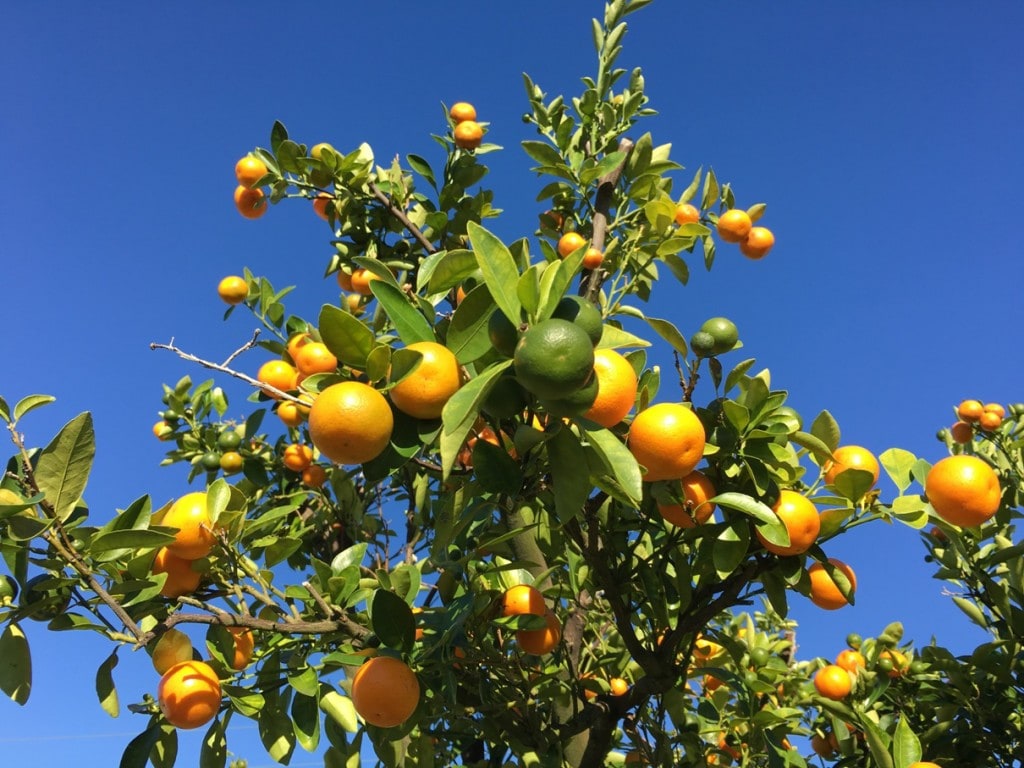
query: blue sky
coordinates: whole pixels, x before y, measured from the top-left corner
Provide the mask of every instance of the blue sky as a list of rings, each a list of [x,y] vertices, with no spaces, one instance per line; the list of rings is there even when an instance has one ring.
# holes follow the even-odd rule
[[[505,152],[488,156],[497,203],[507,214],[494,228],[508,238],[532,234],[541,205],[533,200],[540,186],[517,143],[533,137],[522,123],[524,70],[550,94],[578,91],[579,77],[594,71],[589,19],[603,8],[596,2],[293,4],[76,4],[58,2],[5,8],[5,43],[0,48],[0,267],[3,279],[0,392],[10,403],[31,392],[54,393],[59,401],[22,424],[31,441],[44,444],[60,425],[82,410],[94,411],[99,454],[86,498],[99,520],[147,492],[159,503],[187,491],[182,468],[157,469],[163,452],[149,432],[160,405],[160,383],[205,373],[147,344],[170,340],[202,357],[223,358],[247,339],[256,324],[239,312],[224,324],[215,283],[246,266],[278,285],[296,285],[289,308],[308,317],[337,298],[336,283],[322,279],[330,232],[303,204],[276,206],[259,222],[244,221],[232,206],[234,160],[267,140],[272,121],[280,118],[299,141],[351,148],[368,140],[382,162],[410,152],[440,158],[430,134],[444,131],[441,102],[472,101]],[[1003,403],[1024,399],[1019,383],[1024,367],[1013,336],[1021,326],[1021,237],[1024,101],[1024,65],[1017,32],[1024,27],[1024,6],[996,1],[982,14],[957,3],[685,3],[660,0],[631,19],[621,65],[643,67],[656,117],[645,126],[685,167],[679,190],[702,164],[733,184],[742,207],[764,200],[777,244],[769,258],[755,264],[724,246],[711,274],[694,263],[688,289],[672,289],[655,311],[692,330],[712,314],[734,319],[745,346],[808,418],[827,407],[842,425],[844,440],[880,452],[896,445],[935,461],[943,452],[933,433],[952,421],[952,406],[966,396]],[[828,549],[854,566],[859,577],[858,606],[825,616],[799,596],[792,600],[801,656],[834,655],[849,630],[872,635],[897,618],[920,643],[932,637],[961,652],[979,641],[930,575],[915,533],[876,524]],[[75,635],[52,636],[29,627],[37,668],[33,699],[26,708],[0,701],[0,749],[10,764],[75,757],[80,765],[110,766],[143,723],[128,713],[112,721],[96,705],[91,678],[106,653],[101,643]],[[124,653],[116,675],[125,704],[156,687],[148,658]],[[198,754],[198,736],[182,736],[182,765]],[[228,383],[234,416],[245,412],[245,392]],[[253,768],[271,763],[258,749],[241,750]],[[296,755],[292,765],[319,765],[315,756]],[[253,352],[245,363],[254,372],[263,358]]]

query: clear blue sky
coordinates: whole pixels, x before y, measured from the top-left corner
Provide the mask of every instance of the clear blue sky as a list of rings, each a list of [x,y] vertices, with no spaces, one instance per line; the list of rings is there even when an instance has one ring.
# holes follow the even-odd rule
[[[10,403],[31,392],[54,393],[59,401],[22,425],[37,445],[80,410],[94,411],[99,455],[86,498],[100,521],[148,491],[158,503],[187,491],[183,468],[157,469],[163,452],[149,432],[160,405],[160,383],[205,373],[147,345],[171,339],[200,356],[221,359],[247,339],[255,324],[240,312],[224,323],[215,283],[245,266],[281,285],[297,285],[289,309],[313,319],[322,303],[338,300],[335,282],[321,278],[328,254],[328,228],[302,204],[278,206],[257,222],[243,220],[232,207],[234,160],[256,145],[266,145],[273,119],[281,119],[298,140],[350,149],[367,140],[382,161],[411,152],[440,158],[430,133],[444,130],[440,102],[472,101],[505,152],[488,156],[497,204],[508,214],[496,228],[508,238],[531,234],[536,224],[538,183],[517,143],[528,137],[521,73],[527,71],[548,93],[573,92],[594,67],[589,18],[601,13],[602,3],[383,2],[360,4],[128,4],[16,3],[6,8],[0,59],[0,263],[3,279],[0,392]],[[935,461],[943,451],[932,435],[952,420],[951,405],[968,396],[1003,402],[1023,400],[1021,355],[1013,339],[1021,327],[1021,244],[1024,104],[1023,5],[996,1],[982,13],[956,3],[689,3],[661,0],[631,19],[622,65],[643,67],[656,117],[645,126],[689,171],[709,165],[736,189],[741,207],[765,200],[778,245],[757,264],[724,247],[712,274],[695,265],[689,289],[670,295],[657,311],[691,330],[711,314],[734,318],[746,348],[808,417],[827,406],[842,425],[844,440],[880,451],[899,445]],[[902,618],[911,637],[966,650],[980,639],[940,593],[913,532],[877,524],[828,549],[854,566],[859,577],[858,605],[826,617],[799,596],[792,600],[801,656],[834,655],[849,630],[874,635],[890,620]],[[82,635],[50,635],[34,625],[28,628],[37,664],[34,695],[25,709],[0,700],[0,752],[8,765],[73,760],[81,766],[115,766],[124,746],[145,722],[126,712],[113,721],[97,707],[91,681],[106,646]],[[147,657],[124,653],[116,677],[125,704],[156,688]],[[247,729],[229,741],[255,767],[271,764]],[[197,760],[199,735],[182,736],[181,765]],[[228,384],[236,417],[245,412],[244,391]],[[296,753],[293,765],[320,765],[317,757]],[[254,352],[245,363],[253,372],[264,358]]]

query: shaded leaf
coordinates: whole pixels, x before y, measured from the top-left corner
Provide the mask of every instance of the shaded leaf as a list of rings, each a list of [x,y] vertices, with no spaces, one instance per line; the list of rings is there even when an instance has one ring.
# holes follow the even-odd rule
[[[85,488],[95,453],[95,437],[91,413],[83,412],[67,423],[53,440],[40,454],[35,472],[36,482],[59,519],[66,520],[80,499]]]
[[[225,727],[220,718],[215,718],[209,729],[204,736],[200,752],[199,768],[222,768],[226,765],[227,751],[227,745],[225,733]]]
[[[0,637],[0,688],[7,696],[20,705],[24,705],[29,700],[32,684],[32,671],[30,650],[26,636],[17,624],[9,623]]]
[[[576,436],[569,429],[561,429],[547,442],[546,446],[551,468],[551,482],[555,503],[555,512],[559,521],[564,524],[580,513],[590,494],[592,487],[588,475],[579,469],[586,466],[586,453]]]
[[[376,589],[370,602],[370,618],[373,631],[380,639],[383,645],[398,650],[407,651],[411,649],[415,640],[415,620],[407,602],[389,589]]]
[[[119,700],[112,674],[113,670],[118,664],[116,649],[98,668],[95,679],[95,689],[102,709],[112,717],[117,717],[119,713]]]
[[[494,302],[486,285],[478,285],[469,292],[458,306],[452,316],[446,339],[446,346],[453,352],[460,363],[469,363],[490,351],[492,347],[488,332],[488,321],[494,309]]]
[[[320,735],[320,717],[317,696],[298,694],[292,700],[291,713],[294,733],[299,744],[306,751],[311,752],[315,750],[319,743]]]

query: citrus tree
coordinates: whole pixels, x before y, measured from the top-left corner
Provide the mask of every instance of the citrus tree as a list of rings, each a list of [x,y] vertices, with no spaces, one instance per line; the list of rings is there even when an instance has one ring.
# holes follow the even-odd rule
[[[357,766],[371,751],[383,765],[806,765],[811,752],[844,765],[909,766],[929,757],[976,761],[1019,752],[1019,719],[998,696],[1019,691],[1020,573],[1011,520],[1019,503],[1021,410],[970,404],[948,436],[954,455],[933,466],[899,449],[880,455],[841,442],[839,426],[826,410],[805,422],[766,370],[741,357],[739,330],[725,317],[654,317],[647,308],[654,291],[680,290],[695,263],[711,270],[719,250],[761,260],[775,245],[762,204],[746,204],[710,170],[687,174],[640,124],[650,114],[642,74],[616,67],[628,16],[648,0],[613,0],[593,26],[598,68],[576,98],[551,97],[527,77],[528,121],[538,136],[522,145],[541,179],[538,231],[516,238],[498,236],[493,192],[485,186],[488,125],[466,101],[447,108],[438,161],[414,155],[381,167],[368,144],[346,149],[296,141],[276,122],[268,143],[238,160],[235,204],[241,216],[258,220],[278,204],[309,204],[334,248],[325,270],[342,292],[313,319],[288,313],[285,290],[248,271],[217,286],[228,311],[249,310],[263,329],[220,364],[167,344],[153,344],[215,374],[197,385],[189,374],[165,390],[155,437],[168,443],[166,466],[187,467],[180,497],[161,507],[145,496],[97,523],[82,499],[95,452],[91,416],[77,415],[41,450],[21,433],[24,416],[53,399],[37,395],[0,408],[16,448],[0,486],[0,545],[8,575],[0,575],[0,687],[19,704],[28,698],[32,661],[22,622],[44,620],[52,630],[93,629],[113,644],[96,675],[99,703],[113,715],[119,708],[114,672],[120,652],[145,649],[154,665],[153,694],[128,706],[142,721],[121,766],[173,765],[179,729],[206,728],[199,765],[225,765],[231,721],[254,719],[269,756],[286,764],[297,748],[322,752],[326,766]],[[904,645],[896,623],[829,660],[798,660],[786,606],[795,592],[832,611],[855,600],[855,570],[827,555],[828,542],[859,524],[892,519],[923,529],[932,517],[943,521],[926,538],[941,577],[961,586],[957,603],[995,638],[970,659]],[[253,387],[248,416],[231,421],[222,379],[241,378]],[[888,503],[875,487],[883,466],[900,492]],[[193,647],[188,625],[205,627],[205,644]]]

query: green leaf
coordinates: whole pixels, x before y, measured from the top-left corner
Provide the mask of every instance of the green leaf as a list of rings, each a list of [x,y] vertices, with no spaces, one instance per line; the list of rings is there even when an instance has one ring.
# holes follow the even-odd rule
[[[602,330],[602,336],[596,347],[600,349],[616,349],[630,347],[642,348],[651,346],[650,342],[612,325],[605,323]]]
[[[889,753],[886,735],[872,720],[866,717],[858,718],[867,738],[868,746],[875,768],[894,768],[893,760]]]
[[[512,361],[508,360],[491,366],[458,390],[447,402],[442,413],[442,430],[440,440],[443,478],[446,479],[475,421],[483,402],[495,380],[511,365]]]
[[[672,323],[666,320],[652,317],[645,317],[647,323],[685,359],[689,351],[684,337]]]
[[[524,141],[520,143],[528,156],[542,166],[553,166],[564,165],[564,161],[559,153],[547,143],[536,141]]]
[[[749,526],[744,523],[739,525],[732,525],[724,529],[715,541],[713,549],[713,560],[718,578],[724,579],[734,572],[746,557],[750,542]]]
[[[176,535],[153,529],[133,529],[131,530],[120,530],[98,535],[91,541],[90,552],[94,555],[109,552],[115,550],[131,550],[154,549],[165,546],[175,541]]]
[[[304,750],[311,752],[315,750],[319,743],[320,735],[320,718],[317,697],[300,694],[295,694],[292,703],[291,712],[294,734],[299,744]]]
[[[265,706],[266,702],[264,695],[253,689],[227,685],[222,685],[222,690],[229,699],[234,710],[246,717],[253,718]]]
[[[555,504],[555,512],[559,521],[564,524],[579,514],[587,500],[592,489],[588,475],[579,469],[586,466],[586,453],[576,436],[569,429],[560,429],[546,444],[551,470],[551,483]]]
[[[984,613],[978,605],[965,598],[958,596],[953,596],[952,600],[957,607],[973,622],[984,629],[989,629],[989,622]]]
[[[490,293],[485,285],[478,285],[469,292],[458,306],[452,316],[446,339],[446,345],[453,352],[460,363],[469,363],[490,351],[492,347],[488,333],[488,321],[494,309],[494,303]]]
[[[141,733],[132,739],[126,747],[123,753],[118,768],[145,768],[149,762],[150,754],[160,738],[162,733],[162,729],[159,724],[154,723]]]
[[[373,631],[380,639],[383,645],[397,650],[410,651],[415,640],[415,620],[408,604],[401,597],[387,589],[376,589],[370,602],[370,620]]]
[[[53,440],[40,454],[35,473],[37,483],[60,520],[66,520],[81,498],[87,482],[95,453],[95,438],[91,413],[83,412],[67,423]]]
[[[537,317],[540,304],[540,278],[541,272],[557,265],[547,262],[540,262],[529,267],[520,275],[516,291],[521,303],[521,309],[526,312],[528,317]]]
[[[149,754],[149,761],[153,768],[171,768],[175,766],[178,750],[178,738],[177,729],[165,722],[160,725],[160,732]]]
[[[875,482],[872,472],[854,468],[849,468],[839,473],[835,478],[834,486],[841,496],[852,501],[856,501],[862,498],[867,491],[871,489]]]
[[[322,685],[319,708],[329,717],[349,733],[355,733],[359,727],[358,719],[354,705],[350,699],[331,689],[323,690],[327,687]]]
[[[225,768],[227,756],[227,743],[225,733],[225,726],[219,718],[215,718],[210,727],[204,736],[200,752],[199,768]]]
[[[436,341],[432,326],[424,316],[414,307],[410,303],[400,289],[382,280],[372,280],[369,284],[371,290],[380,303],[402,341],[406,344],[410,344],[421,341]]]
[[[0,397],[0,415],[8,424],[11,423],[11,418],[9,406],[4,398]]]
[[[32,676],[31,658],[27,638],[18,625],[12,622],[8,624],[0,638],[0,688],[7,696],[20,705],[24,705],[28,700],[31,692]]]
[[[758,522],[768,525],[781,524],[778,517],[771,508],[762,502],[746,494],[735,492],[727,492],[715,496],[708,502],[741,512],[753,518]],[[784,545],[788,545],[788,539]]]
[[[483,274],[487,286],[497,305],[514,325],[518,325],[520,321],[520,301],[516,292],[519,274],[514,258],[509,250],[500,239],[472,220],[467,226],[468,235],[474,251],[478,266]]]
[[[815,457],[819,464],[823,464],[831,459],[831,451],[829,447],[817,437],[812,434],[801,431],[796,431],[790,437],[792,442],[810,451]]]
[[[472,455],[474,474],[482,489],[486,492],[513,495],[522,488],[523,474],[520,465],[512,459],[504,448],[483,440],[477,440],[472,449]]]
[[[912,470],[917,459],[911,452],[896,448],[892,448],[883,452],[879,457],[881,464],[901,494],[912,484]]]
[[[117,691],[113,679],[112,673],[118,662],[117,649],[98,667],[95,679],[95,689],[102,709],[112,717],[117,717],[119,713],[119,701]]]
[[[922,752],[920,741],[907,722],[906,718],[900,717],[897,722],[893,740],[892,754],[895,768],[908,768],[912,764],[921,760]]]
[[[642,482],[640,470],[636,460],[619,438],[606,428],[584,432],[587,444],[598,457],[607,474],[605,478],[615,481],[610,486],[605,483],[605,490],[623,502],[638,507],[642,499]]]
[[[318,328],[323,342],[340,361],[357,368],[363,369],[366,365],[367,357],[375,344],[374,332],[354,316],[332,305],[323,305],[318,320]]]
[[[410,153],[405,157],[411,168],[426,180],[436,189],[437,185],[433,170],[425,159],[417,155]]]
[[[817,416],[812,424],[810,433],[827,446],[830,453],[836,450],[839,445],[840,437],[840,430],[838,425],[834,418],[827,410],[823,410]]]
[[[290,719],[284,712],[272,707],[265,707],[259,714],[258,721],[259,735],[264,747],[271,758],[277,762],[287,764],[290,759],[295,747],[295,737]]]
[[[317,692],[319,682],[317,672],[313,667],[305,666],[288,673],[287,677],[289,685],[298,693],[304,695],[313,695]]]
[[[54,402],[56,398],[48,395],[31,395],[22,399],[15,405],[13,417],[13,421],[19,421],[24,415],[38,407]]]
[[[272,127],[270,141],[271,151],[276,155],[282,142],[286,141],[288,138],[288,133],[284,125],[279,121],[275,121]]]

